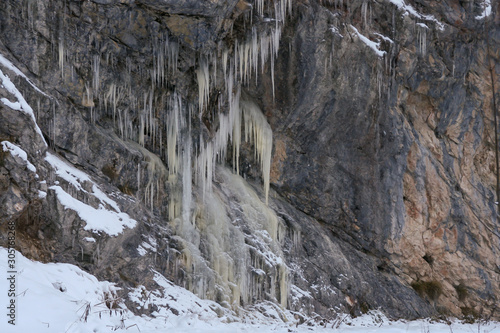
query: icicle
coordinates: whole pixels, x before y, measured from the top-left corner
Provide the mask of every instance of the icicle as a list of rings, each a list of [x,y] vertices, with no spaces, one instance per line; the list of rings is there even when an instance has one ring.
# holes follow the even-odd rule
[[[61,77],[64,78],[64,63],[65,53],[64,42],[62,38],[59,40],[58,47],[59,65],[59,67],[61,71]]]
[[[252,28],[251,49],[251,55],[252,67],[255,72],[254,74],[255,76],[255,81],[257,85],[258,74],[258,70],[259,50],[259,43],[257,32],[255,28],[255,27]]]
[[[200,150],[199,154],[197,158],[196,169],[196,180],[197,184],[201,184],[203,197],[203,200],[205,200],[206,194],[212,190],[213,167],[214,157],[212,143],[210,142],[204,144],[200,136]]]
[[[367,29],[369,25],[367,20],[368,4],[367,0],[364,0],[361,7],[361,14],[363,22],[363,28],[366,29]]]
[[[280,286],[280,303],[283,308],[286,308],[289,292],[288,274],[288,270],[286,266],[287,265],[281,264],[278,269],[278,273]]]
[[[152,39],[153,62],[153,66],[151,74],[153,83],[154,82],[159,86],[163,86],[165,78],[165,68],[164,45],[162,45],[161,35],[160,37],[160,41],[156,35]]]
[[[186,140],[184,145],[183,158],[183,162],[182,181],[183,187],[182,210],[182,216],[184,223],[188,223],[191,219],[190,216],[192,196],[192,180],[191,157],[191,151],[192,147],[191,138],[191,108],[188,115],[188,130]]]
[[[175,188],[170,194],[168,207],[168,211],[169,221],[173,221],[177,219],[178,221],[178,216],[180,215],[181,201],[181,197],[179,193]],[[170,181],[171,184],[174,181]]]
[[[107,112],[107,105],[108,101],[110,102],[113,110],[113,120],[115,124],[116,122],[116,111],[117,105],[116,90],[116,86],[113,82],[110,86],[108,91],[105,97],[105,108]]]
[[[419,52],[421,56],[425,56],[427,52],[426,48],[427,46],[427,42],[426,38],[428,27],[423,23],[417,23],[417,34],[418,46]]]
[[[93,78],[92,85],[93,91],[98,92],[100,87],[100,59],[99,55],[93,55],[92,60],[92,66]]]
[[[119,126],[120,136],[123,140],[123,125],[122,114],[122,110],[118,108],[118,120]]]
[[[257,4],[257,12],[259,16],[263,16],[264,8],[264,0],[256,0]]]
[[[378,91],[378,96],[379,100],[381,98],[383,81],[383,75],[381,65],[380,66],[377,62],[377,74],[376,78]]]
[[[168,68],[171,73],[175,73],[177,69],[179,46],[176,42],[172,41],[169,40],[168,36],[166,36],[165,47],[166,45],[167,51],[168,49],[167,54]]]
[[[272,131],[260,109],[255,103],[246,101],[240,101],[240,104],[244,120],[245,136],[245,141],[251,141],[254,145],[255,152],[258,160],[261,166],[266,202],[267,205],[268,201],[271,159],[272,147]]]
[[[139,115],[140,121],[138,137],[138,143],[142,146],[144,147],[144,128],[145,130],[144,123],[144,114],[142,113],[140,113],[140,117]]]
[[[167,178],[168,172],[163,162],[159,157],[148,150],[137,144],[130,142],[137,150],[139,150],[147,164],[147,182],[144,188],[143,199],[144,203],[150,206],[151,212],[154,207],[154,197],[158,198],[158,192],[163,181]],[[141,180],[141,169],[139,163],[138,168],[138,188],[140,188],[143,183]]]
[[[292,238],[293,246],[294,250],[296,250],[300,249],[301,243],[301,232],[298,230],[292,229]]]
[[[167,160],[169,172],[170,176],[171,175],[177,174],[178,168],[177,141],[179,133],[179,129],[180,113],[182,107],[181,102],[180,96],[174,93],[170,101],[170,109],[167,116]]]
[[[149,94],[148,106],[147,111],[148,109],[148,122],[149,126],[148,130],[149,134],[151,137],[153,142],[153,146],[154,146],[155,134],[155,128],[156,120],[154,116],[153,107],[153,93],[154,89],[152,89]]]
[[[233,160],[233,170],[235,169],[237,174],[239,174],[239,160],[241,140],[241,112],[239,103],[240,97],[240,90],[238,90],[235,97],[230,100],[230,112],[233,116],[233,129],[232,138],[233,154],[232,152]]]
[[[226,76],[227,78],[227,73],[226,75],[227,70],[228,52],[226,48],[223,52],[222,59],[222,65],[224,77],[227,82]]]
[[[206,59],[199,58],[199,67],[196,71],[199,90],[199,104],[200,118],[204,108],[204,107],[208,105],[210,88],[208,63],[207,63]]]

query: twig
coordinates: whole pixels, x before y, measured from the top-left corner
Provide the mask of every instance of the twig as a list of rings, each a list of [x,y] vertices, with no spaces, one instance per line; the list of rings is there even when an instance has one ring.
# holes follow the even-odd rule
[[[126,328],[127,331],[130,327],[136,326],[140,333],[141,331],[138,326],[137,324],[132,324],[134,325],[131,325],[127,327]]]

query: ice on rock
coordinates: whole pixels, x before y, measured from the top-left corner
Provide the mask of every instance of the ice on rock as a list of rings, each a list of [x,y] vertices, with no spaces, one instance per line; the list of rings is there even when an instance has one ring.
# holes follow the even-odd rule
[[[160,157],[140,145],[133,142],[127,142],[133,147],[139,151],[143,155],[144,161],[146,164],[146,179],[142,179],[142,171],[141,164],[138,165],[138,187],[143,189],[142,201],[153,211],[156,197],[157,200],[160,196],[160,192],[163,188],[166,181],[167,181],[169,172]]]
[[[93,55],[92,60],[92,68],[93,78],[92,85],[93,91],[98,92],[100,88],[100,59],[99,55]]]
[[[417,28],[417,37],[419,54],[422,56],[425,56],[427,52],[427,31],[429,30],[428,26],[422,23],[418,23],[416,24]]]
[[[188,125],[187,138],[185,142],[184,149],[182,153],[182,168],[183,166],[182,175],[183,194],[182,199],[182,218],[185,223],[191,222],[192,193],[192,150],[191,127],[191,108],[188,117]]]
[[[260,163],[264,185],[264,188],[266,204],[268,203],[271,157],[272,149],[272,131],[265,117],[258,106],[254,102],[241,100],[240,102],[243,118],[245,133],[245,140],[253,143],[258,162]]]
[[[188,289],[203,297],[223,299],[222,303],[233,308],[252,302],[252,299],[262,299],[271,294],[281,305],[286,306],[288,297],[288,268],[282,259],[283,255],[278,244],[280,223],[272,210],[262,202],[250,186],[240,176],[233,174],[224,167],[218,167],[213,171],[219,181],[225,184],[222,191],[216,187],[204,193],[205,199],[196,204],[196,214],[193,224],[184,217],[174,219],[173,225],[183,244],[182,256],[183,266],[187,268],[188,280],[187,285]],[[238,225],[243,222],[252,232],[247,236]],[[240,211],[243,217],[241,221],[235,220],[234,211]],[[234,203],[227,207],[227,196],[236,198]]]
[[[58,43],[58,54],[59,64],[59,68],[61,72],[61,77],[64,78],[64,74],[65,56],[65,52],[64,41],[62,38]]]
[[[126,61],[127,71],[147,80],[148,84],[139,96],[131,91],[130,83],[106,82],[100,79],[104,65],[113,66],[113,55],[94,55],[89,63],[92,77],[85,87],[86,106],[91,107],[91,118],[93,122],[99,119],[94,110],[104,110],[112,119],[117,133],[123,139],[133,139],[132,146],[143,155],[144,161],[137,165],[138,195],[153,213],[159,207],[163,208],[163,198],[167,196],[169,221],[182,245],[175,266],[185,278],[187,288],[200,296],[217,299],[231,307],[251,303],[253,298],[266,299],[270,298],[283,305],[287,304],[288,290],[288,270],[278,246],[283,233],[283,227],[268,205],[271,157],[272,149],[272,130],[258,105],[242,92],[245,86],[257,82],[259,74],[270,71],[273,96],[275,88],[275,60],[277,56],[284,22],[292,9],[292,0],[270,2],[256,0],[253,7],[259,16],[274,14],[274,18],[260,28],[252,29],[245,39],[235,41],[234,45],[226,49],[220,48],[220,58],[214,54],[200,55],[195,73],[198,86],[198,104],[187,101],[174,91],[165,92],[169,77],[177,68],[179,48],[166,34],[159,33],[151,38],[152,54],[152,69]],[[233,213],[225,209],[224,196],[214,180],[221,176],[217,164],[225,164],[230,154],[237,181],[244,182],[239,175],[239,157],[243,137],[253,147],[256,164],[261,168],[265,200],[261,200],[257,194],[249,188],[240,188],[241,211],[255,232],[252,248],[246,245],[245,236],[235,222]],[[204,113],[218,120],[209,133],[191,130],[191,120],[198,110],[200,122]],[[67,206],[94,214],[93,210],[71,200],[65,188],[52,188]],[[74,185],[72,190],[83,190],[82,182],[66,174],[67,181]],[[65,45],[60,43],[60,69],[65,66]],[[215,100],[210,95],[223,79],[224,83]],[[100,199],[101,204],[112,210],[118,210],[109,202]],[[137,250],[146,255],[148,247],[143,244]],[[93,195],[99,197],[99,190],[94,188]],[[217,73],[222,73],[223,78],[217,77]]]
[[[197,78],[199,91],[199,99],[200,119],[204,108],[208,105],[210,88],[210,81],[209,68],[207,60],[203,58],[199,58],[199,67],[196,71]]]
[[[177,43],[171,40],[168,35],[163,33],[158,36],[154,36],[152,39],[153,59],[153,67],[151,75],[154,83],[158,86],[163,87],[167,82],[167,75],[176,71],[177,65],[179,48]]]

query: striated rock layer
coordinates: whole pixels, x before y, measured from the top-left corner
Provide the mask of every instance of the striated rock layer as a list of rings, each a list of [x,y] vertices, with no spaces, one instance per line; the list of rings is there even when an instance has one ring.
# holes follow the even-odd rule
[[[230,0],[110,0],[72,1],[5,0],[0,7],[0,245],[8,246],[6,230],[10,221],[16,223],[16,249],[36,260],[74,263],[103,279],[119,283],[124,300],[131,288],[159,289],[153,277],[159,273],[175,283],[239,313],[243,309],[261,310],[263,301],[297,312],[299,316],[317,316],[328,319],[340,312],[359,313],[378,308],[396,319],[439,315],[495,317],[500,293],[500,238],[496,189],[494,90],[498,86],[500,37],[497,1],[357,0],[244,1]],[[148,314],[158,309],[130,302],[130,310]]]

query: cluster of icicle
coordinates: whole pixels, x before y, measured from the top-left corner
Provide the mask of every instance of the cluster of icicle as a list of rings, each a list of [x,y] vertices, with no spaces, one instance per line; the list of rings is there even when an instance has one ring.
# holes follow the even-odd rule
[[[269,188],[272,145],[272,130],[258,105],[242,94],[242,87],[252,83],[269,62],[274,93],[274,60],[277,55],[283,22],[292,2],[288,0],[274,3],[276,16],[272,29],[260,33],[256,28],[252,29],[248,39],[243,42],[236,40],[231,48],[219,50],[219,55],[199,55],[196,76],[198,87],[198,110],[184,104],[181,98],[174,94],[170,100],[167,115],[167,152],[166,157],[171,188],[169,207],[169,218],[173,223],[183,245],[181,256],[188,277],[182,281],[188,289],[203,297],[222,300],[232,307],[250,303],[256,299],[264,299],[270,295],[283,306],[287,306],[289,291],[288,268],[281,258],[283,254],[278,244],[284,240],[283,227],[274,213],[267,207]],[[217,174],[224,179],[225,187],[235,197],[242,196],[237,202],[246,202],[240,207],[235,207],[234,211],[240,211],[252,232],[247,235],[233,225],[232,217],[219,193],[214,191],[213,182],[217,163],[226,161],[228,149],[232,149],[232,163],[235,173],[239,175],[239,164],[240,146],[243,140],[253,145],[255,158],[262,172],[266,204],[262,203],[249,187],[238,177],[225,174],[221,169]],[[218,126],[210,141],[200,135],[199,142],[191,142],[191,117],[197,110],[200,122],[203,113],[217,113]],[[210,96],[218,82],[217,73],[223,74],[224,89],[218,93],[218,103],[215,110]],[[201,204],[194,208],[192,182],[193,178],[201,197]],[[257,11],[262,15],[265,7],[264,1],[258,0],[256,4]],[[210,249],[207,253],[202,253],[201,246]],[[196,207],[197,217],[191,214]]]
[[[272,132],[265,118],[255,103],[240,100],[240,87],[249,84],[251,79],[257,80],[259,72],[263,72],[267,63],[270,67],[273,96],[274,96],[274,62],[277,55],[283,25],[292,8],[292,0],[271,1],[255,0],[252,9],[268,28],[260,31],[254,26],[245,41],[235,40],[234,44],[218,50],[219,55],[203,55],[199,57],[196,75],[199,88],[198,104],[200,117],[209,104],[210,100],[211,87],[217,80],[217,72],[222,68],[225,84],[225,97],[230,109],[226,112],[219,112],[219,130],[212,142],[200,136],[198,148],[194,153],[195,180],[202,188],[204,193],[211,189],[215,161],[224,161],[228,144],[232,144],[234,171],[239,172],[238,162],[242,124],[245,130],[244,138],[254,146],[256,157],[261,168],[266,200],[269,192],[269,179],[272,142]],[[167,33],[154,33],[151,40],[152,54],[152,67],[149,69],[140,65],[134,65],[127,59],[126,63],[128,74],[134,72],[151,82],[151,87],[144,92],[142,96],[133,91],[130,76],[121,82],[101,82],[101,67],[104,63],[108,69],[114,67],[116,60],[112,54],[94,54],[91,58],[90,64],[92,79],[86,84],[82,104],[90,108],[90,118],[93,123],[99,121],[103,115],[111,117],[121,138],[131,140],[144,147],[154,147],[154,151],[167,163],[169,175],[177,174],[179,150],[186,151],[186,146],[178,147],[177,138],[182,129],[178,112],[182,112],[182,101],[172,101],[181,98],[175,94],[159,94],[158,91],[167,86],[169,76],[177,71],[179,45],[170,39]],[[81,62],[81,59],[68,59],[66,48],[69,47],[62,28],[59,32],[57,56],[63,80],[73,80],[75,72],[73,62]],[[146,202],[153,206],[152,198],[157,197],[148,181],[148,190],[144,191]],[[99,49],[99,42],[95,36],[91,36],[89,42]],[[275,17],[264,17],[273,13]],[[166,108],[168,116],[161,110]],[[155,170],[163,169],[156,165]]]
[[[287,267],[281,259],[282,253],[276,243],[282,238],[277,217],[267,206],[268,202],[272,145],[272,130],[258,105],[243,94],[242,88],[253,83],[269,65],[274,98],[274,67],[284,23],[292,8],[292,0],[271,1],[255,0],[253,8],[265,28],[259,29],[253,26],[245,40],[235,40],[233,45],[220,46],[216,54],[199,55],[196,76],[198,87],[198,105],[188,101],[169,86],[169,76],[177,72],[180,46],[165,33],[153,33],[151,40],[152,56],[151,67],[126,59],[127,75],[121,81],[105,82],[100,78],[106,69],[113,69],[118,62],[112,53],[93,55],[90,60],[91,78],[85,87],[82,104],[89,108],[91,122],[98,122],[105,117],[112,119],[118,135],[144,155],[144,162],[138,165],[137,174],[138,187],[146,205],[155,210],[168,190],[168,217],[185,245],[181,257],[189,275],[186,287],[203,297],[216,299],[214,284],[232,296],[228,302],[237,306],[242,302],[249,302],[256,297],[260,299],[266,295],[273,295],[285,307],[289,291]],[[225,161],[231,148],[234,172],[239,174],[240,145],[244,139],[254,147],[255,160],[260,164],[265,195],[265,205],[255,196],[245,215],[249,221],[256,221],[252,228],[261,236],[249,241],[241,232],[234,229],[213,189],[213,179],[217,163]],[[193,141],[191,123],[198,113],[200,124],[204,112],[219,114],[217,130],[210,139],[201,134]],[[63,80],[73,80],[75,71],[72,63],[83,59],[69,59],[67,51],[69,47],[62,31],[56,52]],[[132,90],[134,77],[138,77],[151,84],[140,93]],[[206,259],[200,251],[200,237],[210,237],[206,241],[213,257]],[[219,103],[214,111],[210,97],[218,86]],[[209,233],[200,231],[200,223],[219,229]],[[99,51],[99,41],[91,36],[90,43]],[[193,200],[199,194],[202,205],[195,207]],[[217,276],[216,281],[208,279],[215,272]],[[251,193],[251,189],[241,187],[242,191]],[[265,232],[259,234],[259,228],[264,228]],[[249,251],[249,242],[254,244]]]

